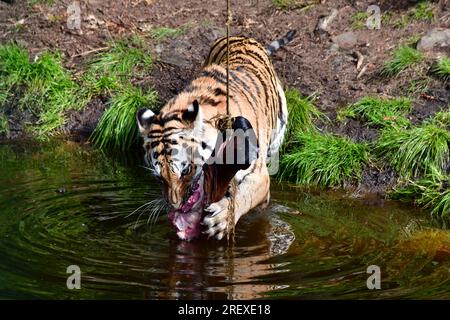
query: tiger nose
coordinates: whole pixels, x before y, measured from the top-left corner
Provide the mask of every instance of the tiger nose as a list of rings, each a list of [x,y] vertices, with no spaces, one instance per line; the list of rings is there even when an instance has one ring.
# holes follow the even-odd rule
[[[176,190],[172,189],[170,191],[170,199],[171,204],[175,209],[179,209],[181,206],[182,202],[182,198]]]

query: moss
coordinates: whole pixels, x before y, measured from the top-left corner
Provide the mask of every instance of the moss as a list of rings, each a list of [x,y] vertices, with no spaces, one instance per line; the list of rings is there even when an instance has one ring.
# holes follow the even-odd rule
[[[346,138],[327,134],[323,135],[317,132],[301,132],[296,135],[297,140],[297,144],[295,148],[288,153],[282,156],[281,163],[280,178],[291,180],[298,184],[325,186],[341,186],[346,180],[359,180],[361,176],[363,166],[369,160],[367,145],[356,143]]]

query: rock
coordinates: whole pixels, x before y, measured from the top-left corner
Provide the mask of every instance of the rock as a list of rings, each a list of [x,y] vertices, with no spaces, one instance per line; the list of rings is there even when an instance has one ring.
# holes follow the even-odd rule
[[[436,48],[438,51],[445,50],[450,50],[450,29],[440,28],[435,28],[431,30],[425,35],[421,38],[417,45],[417,49],[424,52],[428,51],[432,51]]]
[[[329,15],[327,17],[326,15],[320,16],[318,21],[314,30],[314,33],[319,34],[323,33],[327,33],[329,32],[329,28],[331,24],[336,17],[338,13],[338,9],[333,9]]]
[[[354,47],[357,43],[358,39],[358,37],[357,33],[353,31],[349,31],[333,37],[332,39],[334,43],[335,43],[341,48],[346,49],[350,49]]]

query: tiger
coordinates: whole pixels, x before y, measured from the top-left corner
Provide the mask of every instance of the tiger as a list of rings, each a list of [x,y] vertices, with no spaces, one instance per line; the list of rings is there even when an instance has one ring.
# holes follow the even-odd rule
[[[254,39],[240,36],[223,37],[214,42],[198,76],[187,85],[181,92],[171,99],[157,113],[145,107],[137,111],[137,122],[143,141],[145,163],[162,185],[163,196],[172,208],[168,216],[180,239],[189,241],[203,235],[220,240],[237,224],[241,217],[254,208],[267,206],[270,199],[270,178],[267,164],[271,156],[277,153],[283,141],[287,126],[288,114],[286,99],[282,85],[271,62],[270,56],[293,39],[297,31],[291,30],[282,38],[271,42],[266,48]],[[232,179],[235,188],[230,187],[222,198],[212,203],[206,203],[205,198],[210,190],[205,190],[204,165],[216,151],[217,139],[221,132],[214,120],[225,114],[229,115],[235,129],[252,129],[257,141],[251,145],[257,150],[246,166],[238,168]],[[232,196],[234,201],[233,210],[233,219],[230,219],[229,207]]]

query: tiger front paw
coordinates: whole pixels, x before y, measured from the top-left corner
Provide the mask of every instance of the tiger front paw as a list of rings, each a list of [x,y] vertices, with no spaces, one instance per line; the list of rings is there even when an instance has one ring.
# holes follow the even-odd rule
[[[229,207],[229,199],[225,197],[219,201],[211,204],[206,208],[204,209],[208,214],[203,221],[203,225],[207,228],[203,233],[210,237],[214,237],[218,240],[221,240],[227,233],[229,218],[228,205]]]

